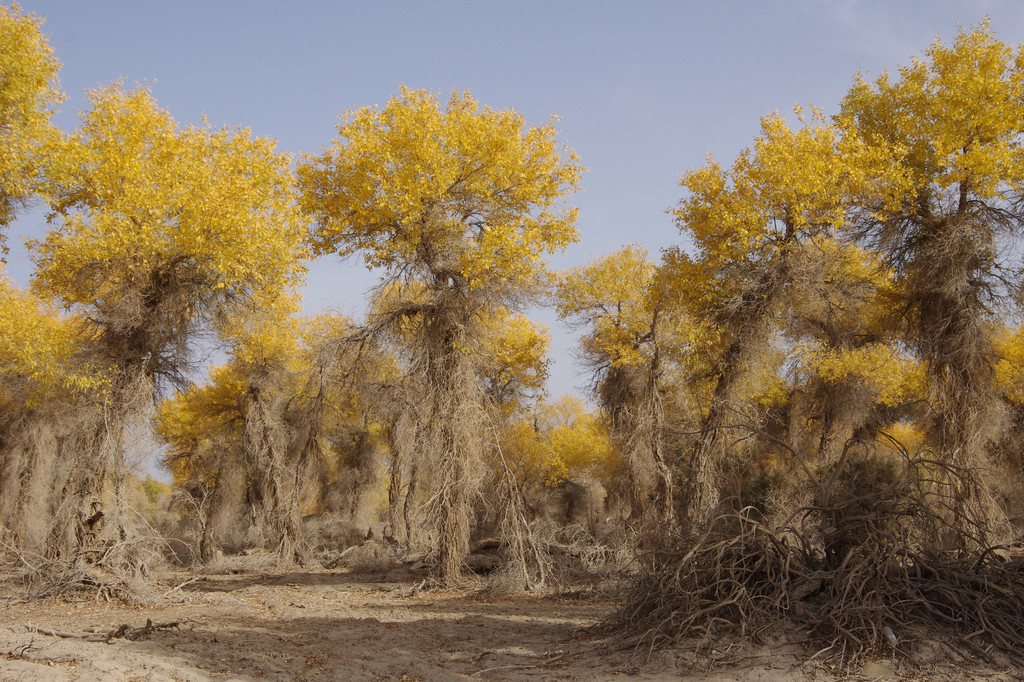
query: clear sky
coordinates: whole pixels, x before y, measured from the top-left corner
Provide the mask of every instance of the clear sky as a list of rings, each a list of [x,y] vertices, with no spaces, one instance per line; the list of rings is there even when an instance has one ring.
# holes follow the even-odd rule
[[[970,28],[988,15],[997,36],[1006,43],[1024,43],[1024,2],[1013,0],[946,1],[942,0],[717,0],[660,2],[524,0],[411,1],[113,0],[21,0],[22,9],[46,18],[44,29],[63,64],[60,81],[68,97],[57,120],[63,130],[73,129],[87,89],[119,80],[148,83],[159,103],[183,123],[197,122],[204,114],[212,125],[246,126],[293,154],[314,153],[334,139],[338,117],[347,110],[386,102],[402,84],[447,95],[452,89],[469,90],[478,101],[495,109],[514,108],[535,124],[557,114],[561,140],[576,150],[587,168],[582,191],[570,199],[580,210],[581,241],[551,261],[556,268],[582,263],[634,241],[656,251],[682,241],[667,212],[680,199],[679,174],[702,164],[709,153],[726,164],[757,134],[760,117],[777,110],[788,114],[795,103],[816,105],[832,115],[857,69],[875,75],[907,63],[940,36],[948,42],[961,24]],[[311,265],[305,297],[308,312],[332,309],[358,317],[375,278],[357,263],[325,258]],[[570,358],[575,339],[547,311],[535,314],[553,327],[551,394],[557,396],[586,385]],[[11,230],[8,274],[25,284],[31,270],[18,236],[43,231],[41,212],[27,213]]]

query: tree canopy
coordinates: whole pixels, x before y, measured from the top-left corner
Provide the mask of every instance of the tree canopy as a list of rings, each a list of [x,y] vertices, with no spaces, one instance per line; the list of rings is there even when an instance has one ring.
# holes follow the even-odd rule
[[[367,265],[384,267],[390,275],[421,279],[426,282],[509,294],[536,281],[541,254],[559,250],[577,239],[575,209],[562,207],[561,199],[577,188],[582,170],[572,152],[558,148],[554,120],[543,126],[527,126],[520,114],[483,108],[467,93],[453,93],[444,107],[429,92],[405,89],[382,108],[364,108],[347,114],[339,128],[339,139],[320,156],[306,160],[298,169],[303,208],[319,222],[312,240],[315,255],[359,253]]]
[[[23,13],[18,6],[0,5],[0,74],[0,228],[6,226],[14,217],[17,206],[36,193],[45,164],[46,145],[58,134],[51,124],[52,108],[63,99],[57,83],[59,63],[41,30],[42,20],[31,14]],[[0,246],[4,246],[4,233],[0,229]]]

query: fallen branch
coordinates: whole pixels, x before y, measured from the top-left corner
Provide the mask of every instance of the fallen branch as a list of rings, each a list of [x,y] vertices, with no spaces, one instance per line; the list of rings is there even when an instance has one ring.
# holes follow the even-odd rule
[[[187,620],[158,623],[153,623],[151,619],[147,619],[146,624],[140,627],[134,627],[128,624],[123,624],[105,633],[99,632],[90,632],[76,633],[29,625],[26,626],[28,631],[54,637],[73,639],[80,639],[85,641],[110,643],[115,639],[126,639],[130,641],[135,641],[151,634],[156,631],[172,629],[194,621]]]
[[[180,591],[184,587],[202,580],[204,579],[200,576],[197,576],[184,581],[171,589],[164,593],[164,598],[168,597],[176,592]]]
[[[26,626],[28,632],[41,634],[47,636],[72,639],[82,639],[88,641],[104,641],[104,637],[89,633],[74,633],[61,631],[43,627],[33,626],[30,624]]]

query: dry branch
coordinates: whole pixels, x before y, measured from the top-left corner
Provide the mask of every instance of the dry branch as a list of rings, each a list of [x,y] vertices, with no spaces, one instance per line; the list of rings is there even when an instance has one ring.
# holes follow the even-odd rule
[[[76,633],[35,626],[30,624],[26,626],[28,632],[33,632],[53,637],[79,639],[92,642],[104,642],[109,644],[112,640],[123,638],[133,642],[157,631],[175,628],[181,625],[194,622],[187,620],[158,623],[153,623],[151,619],[147,619],[146,624],[140,627],[134,627],[128,624],[123,624],[104,633],[95,631]]]

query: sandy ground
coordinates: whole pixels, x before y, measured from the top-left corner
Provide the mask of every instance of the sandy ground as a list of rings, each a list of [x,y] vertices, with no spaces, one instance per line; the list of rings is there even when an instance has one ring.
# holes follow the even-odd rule
[[[803,662],[808,653],[798,647],[779,645],[729,654],[730,663],[706,670],[707,662],[682,649],[637,656],[587,630],[615,607],[607,596],[572,594],[481,599],[474,590],[448,591],[417,589],[424,576],[322,571],[318,572],[203,576],[149,605],[88,601],[19,602],[10,590],[0,594],[0,679],[5,680],[523,680],[775,680],[835,680],[838,673],[819,661]],[[941,680],[990,679],[1024,679],[1020,671],[982,668],[970,662],[938,668],[912,669],[883,660],[870,662],[846,678],[863,680],[912,678]],[[133,641],[120,637],[104,641],[102,636],[124,624],[140,629],[149,618],[155,626],[179,621],[174,627],[157,628]]]

